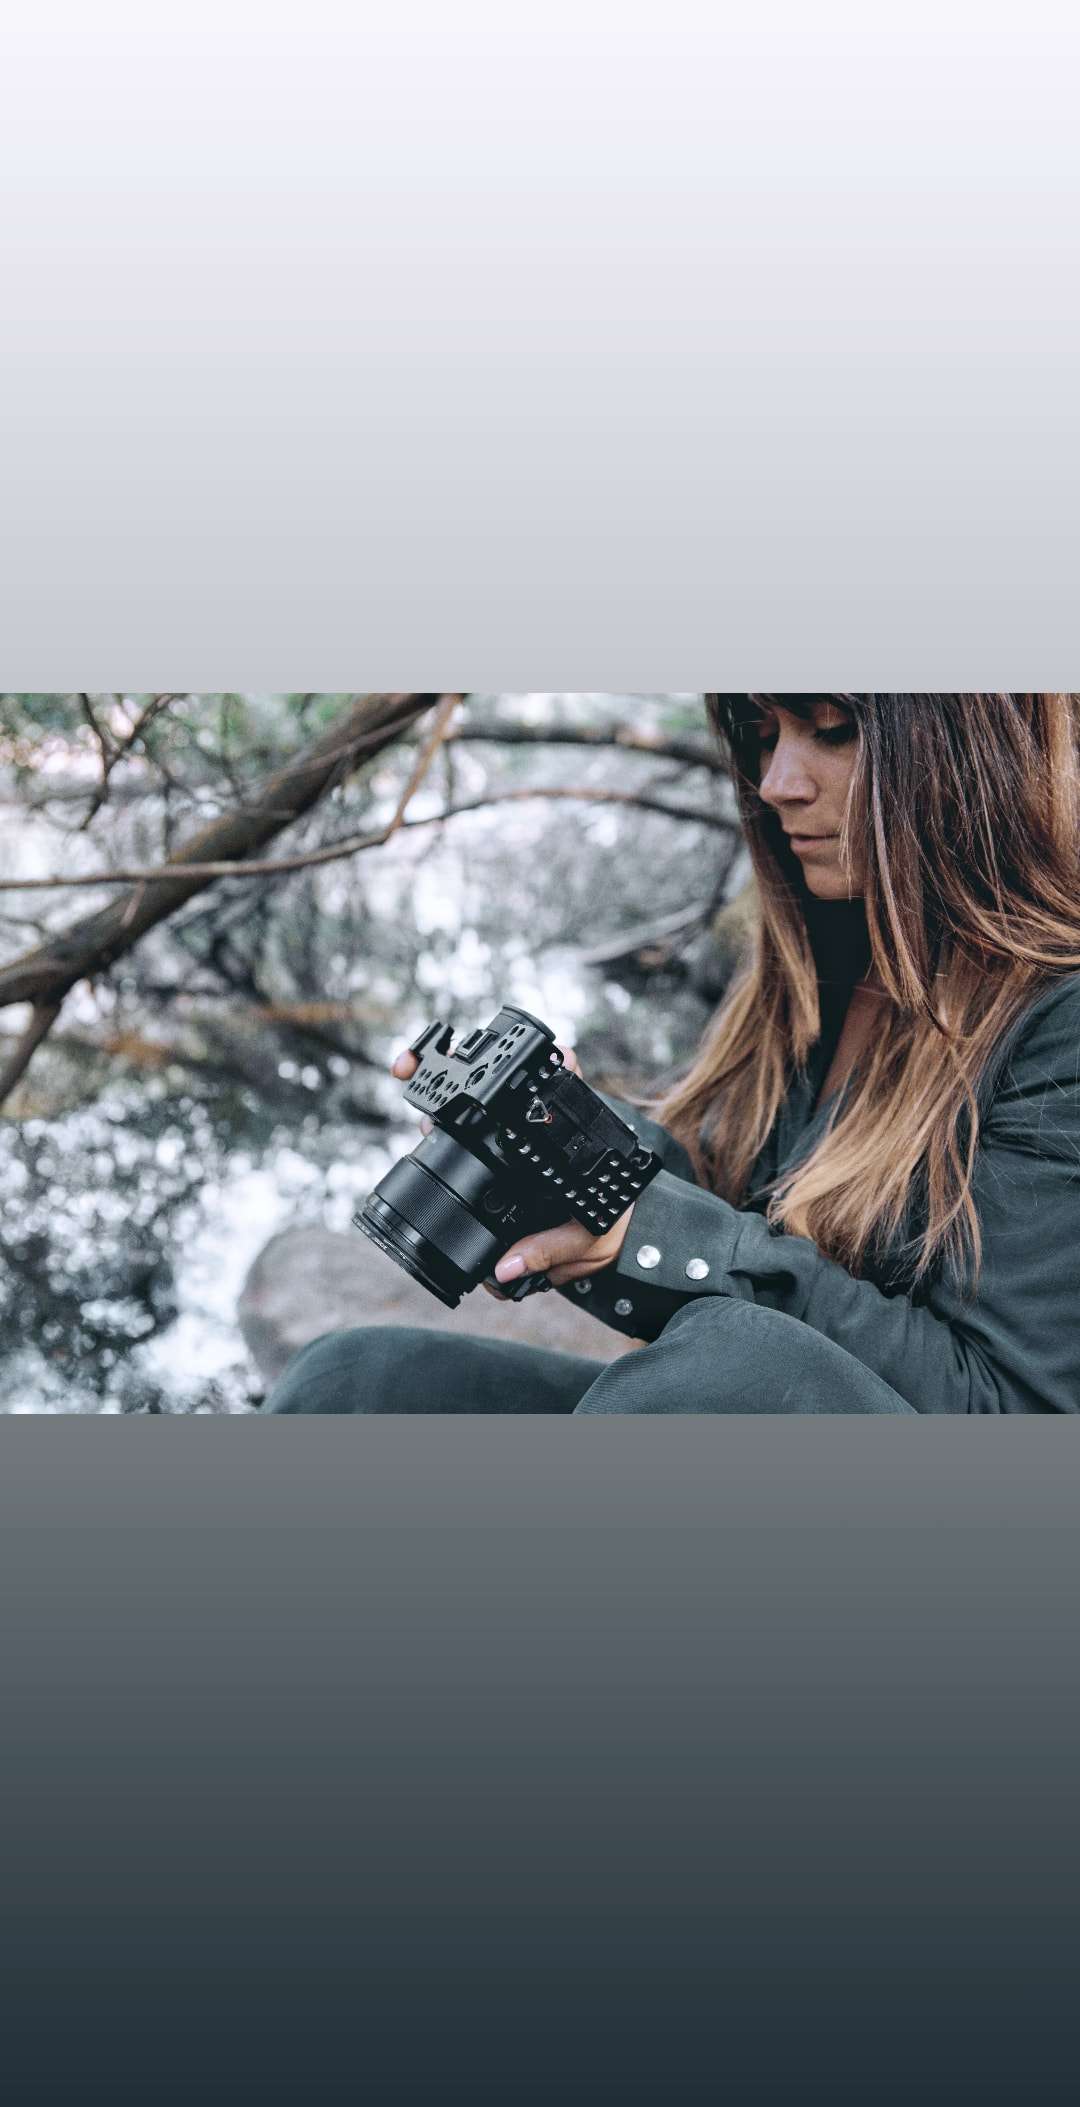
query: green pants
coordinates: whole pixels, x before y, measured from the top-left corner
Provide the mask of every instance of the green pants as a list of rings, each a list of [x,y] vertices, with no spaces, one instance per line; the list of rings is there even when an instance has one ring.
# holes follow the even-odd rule
[[[655,1341],[607,1364],[567,1353],[470,1335],[395,1326],[367,1326],[326,1335],[304,1347],[294,1358],[263,1405],[266,1412],[354,1413],[767,1413],[911,1413],[914,1408],[845,1350],[790,1316],[733,1298],[707,1297],[680,1308]]]

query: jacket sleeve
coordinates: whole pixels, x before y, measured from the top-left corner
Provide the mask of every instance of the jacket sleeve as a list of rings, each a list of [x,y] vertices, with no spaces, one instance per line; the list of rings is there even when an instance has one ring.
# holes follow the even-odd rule
[[[1080,976],[1058,984],[1028,1012],[1004,1060],[983,1120],[974,1193],[983,1235],[983,1266],[974,1296],[941,1279],[914,1296],[887,1294],[823,1255],[810,1240],[775,1231],[760,1214],[739,1210],[694,1183],[689,1159],[668,1136],[662,1170],[636,1203],[620,1259],[593,1279],[585,1305],[605,1323],[639,1340],[654,1341],[674,1311],[700,1295],[737,1296],[792,1315],[847,1350],[921,1412],[932,1413],[1080,1412]],[[616,1100],[619,1112],[655,1148],[661,1130]]]

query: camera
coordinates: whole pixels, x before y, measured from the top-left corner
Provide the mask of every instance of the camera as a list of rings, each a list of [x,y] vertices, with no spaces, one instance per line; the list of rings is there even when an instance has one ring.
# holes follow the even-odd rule
[[[484,1026],[453,1043],[453,1029],[439,1020],[428,1025],[411,1044],[420,1065],[404,1088],[405,1101],[431,1118],[434,1130],[386,1173],[354,1218],[355,1226],[449,1308],[490,1276],[500,1256],[521,1236],[575,1218],[596,1237],[611,1228],[661,1168],[660,1160],[604,1101],[566,1066],[549,1027],[522,1009],[506,1005]],[[516,1302],[550,1285],[542,1273],[500,1292]]]

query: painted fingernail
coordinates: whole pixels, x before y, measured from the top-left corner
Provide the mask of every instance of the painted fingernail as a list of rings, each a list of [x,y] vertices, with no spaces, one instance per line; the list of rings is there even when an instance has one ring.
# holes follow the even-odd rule
[[[506,1281],[518,1278],[526,1271],[526,1261],[521,1255],[505,1257],[498,1262],[495,1269],[495,1278],[500,1281]]]

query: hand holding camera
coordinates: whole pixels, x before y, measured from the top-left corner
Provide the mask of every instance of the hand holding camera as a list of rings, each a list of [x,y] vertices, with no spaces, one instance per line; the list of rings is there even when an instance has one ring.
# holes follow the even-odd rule
[[[450,1308],[481,1282],[512,1299],[590,1275],[614,1263],[621,1251],[636,1198],[660,1167],[659,1159],[640,1143],[634,1131],[584,1082],[574,1053],[558,1046],[548,1026],[524,1011],[507,1005],[486,1025],[454,1043],[450,1026],[433,1022],[391,1066],[406,1086],[406,1101],[425,1114],[423,1141],[387,1173],[354,1220],[360,1229]]]
[[[550,1286],[557,1287],[592,1274],[615,1262],[621,1251],[633,1212],[631,1205],[610,1230],[598,1237],[591,1236],[583,1225],[572,1219],[552,1230],[520,1239],[496,1264],[494,1279],[503,1284],[543,1274]],[[412,1078],[419,1064],[418,1056],[407,1049],[394,1059],[390,1072],[404,1081]],[[582,1073],[575,1050],[556,1044],[568,1071],[580,1077]],[[487,1280],[480,1284],[497,1299],[507,1299]],[[421,1122],[421,1133],[431,1133],[433,1122],[425,1117]]]

